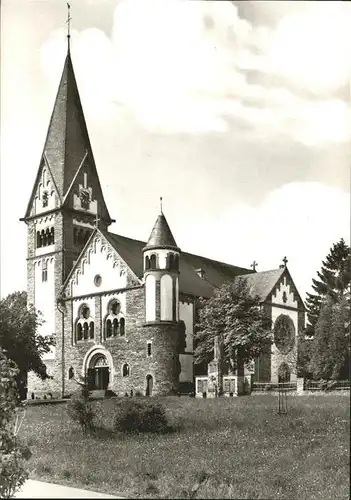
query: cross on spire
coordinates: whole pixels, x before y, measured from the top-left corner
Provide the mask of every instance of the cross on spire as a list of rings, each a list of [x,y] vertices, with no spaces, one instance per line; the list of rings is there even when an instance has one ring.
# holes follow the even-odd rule
[[[252,264],[250,266],[253,270],[254,271],[255,271],[257,266],[258,266],[258,262],[257,262],[254,260]]]
[[[68,52],[70,49],[70,22],[72,18],[71,19],[70,12],[71,5],[67,2],[67,22],[66,20],[67,26],[67,34]]]
[[[162,201],[163,199],[164,198],[160,197],[160,207],[161,215],[163,212]]]
[[[287,264],[288,260],[286,256],[281,260],[283,260],[284,266],[285,267],[287,267]]]

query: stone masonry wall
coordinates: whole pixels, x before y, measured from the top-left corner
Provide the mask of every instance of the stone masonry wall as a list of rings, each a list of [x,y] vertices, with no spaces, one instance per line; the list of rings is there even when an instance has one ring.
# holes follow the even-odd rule
[[[110,365],[110,378],[109,389],[120,395],[139,392],[145,395],[146,385],[146,376],[150,374],[153,378],[153,394],[167,394],[173,389],[177,389],[178,383],[175,370],[175,358],[178,330],[178,325],[171,323],[158,323],[145,326],[144,321],[144,287],[140,287],[128,291],[125,322],[125,335],[111,338],[104,340],[101,328],[100,297],[95,298],[95,341],[86,341],[73,345],[72,338],[72,307],[71,302],[67,301],[65,320],[64,351],[65,355],[64,366],[59,360],[57,374],[63,365],[64,372],[65,394],[70,394],[77,389],[77,384],[68,378],[68,371],[72,367],[75,374],[83,375],[85,369],[89,368],[89,360],[97,353],[104,354]],[[130,373],[128,377],[122,377],[122,368],[125,363],[129,365]],[[152,344],[151,356],[148,356],[147,344],[149,340]]]

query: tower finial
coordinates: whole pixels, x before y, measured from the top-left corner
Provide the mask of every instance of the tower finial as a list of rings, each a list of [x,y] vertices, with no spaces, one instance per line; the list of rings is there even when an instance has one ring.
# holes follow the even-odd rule
[[[70,20],[71,22],[70,9],[71,7],[68,1],[67,4],[67,22],[66,20],[67,26],[67,36],[68,52],[70,52]]]
[[[163,214],[163,210],[162,203],[163,198],[161,196],[160,198],[160,208],[161,214]]]

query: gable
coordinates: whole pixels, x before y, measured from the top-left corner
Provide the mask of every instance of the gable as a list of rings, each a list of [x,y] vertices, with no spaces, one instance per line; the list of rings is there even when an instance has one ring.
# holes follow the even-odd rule
[[[272,303],[281,305],[282,306],[304,309],[305,307],[303,302],[292,279],[288,269],[285,269],[283,273],[271,291],[269,298]]]
[[[68,277],[63,287],[63,292],[68,296],[78,296],[91,294],[134,286],[140,284],[140,282],[126,263],[101,233],[100,231],[95,231],[91,236]]]
[[[54,209],[60,205],[61,201],[54,178],[53,178],[51,170],[47,162],[44,154],[41,161],[36,178],[28,204],[25,217],[41,214]]]
[[[81,163],[65,195],[63,204],[79,211],[83,210],[88,214],[98,215],[98,216],[106,221],[111,221],[104,199],[100,183],[92,155],[86,151]],[[81,194],[85,194],[87,197],[87,203],[84,203]]]

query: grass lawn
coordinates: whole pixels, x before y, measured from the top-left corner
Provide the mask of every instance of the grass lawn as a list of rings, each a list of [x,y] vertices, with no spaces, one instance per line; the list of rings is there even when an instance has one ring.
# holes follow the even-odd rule
[[[205,473],[209,475],[201,484],[196,494],[197,498],[211,498],[342,499],[349,499],[349,397],[341,395],[289,396],[289,415],[277,415],[277,397],[272,395],[258,395],[252,397],[209,399],[197,399],[185,397],[158,398],[166,407],[170,422],[180,427],[176,433],[161,435],[125,435],[108,432],[112,427],[113,411],[116,401],[112,399],[94,403],[98,408],[107,431],[96,436],[83,436],[79,428],[69,421],[65,404],[29,407],[20,434],[30,444],[33,455],[28,464],[31,478],[54,482],[114,494],[121,493],[133,498],[194,498],[193,487]]]

